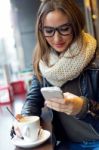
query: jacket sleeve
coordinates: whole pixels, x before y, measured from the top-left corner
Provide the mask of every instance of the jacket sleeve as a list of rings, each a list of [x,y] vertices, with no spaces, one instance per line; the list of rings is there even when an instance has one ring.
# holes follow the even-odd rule
[[[99,70],[97,69],[98,70],[94,71],[96,73],[93,73],[95,74],[91,73],[92,78],[91,76],[92,84],[92,88],[93,90],[92,89],[93,95],[92,93],[93,97],[91,99],[90,97],[89,106],[89,113],[90,111],[93,115],[98,116],[99,116]]]
[[[88,113],[90,113],[95,117],[99,117],[99,69],[95,69],[91,70],[93,69],[89,70],[88,72],[88,70],[84,73],[83,78],[81,78],[82,91],[82,95],[88,99],[88,108],[87,106],[88,110]]]
[[[41,109],[44,105],[44,99],[40,91],[41,85],[41,84],[38,79],[37,79],[35,75],[33,77],[31,86],[28,94],[27,95],[25,102],[22,108],[21,114],[24,115],[36,115],[40,116],[41,112]]]
[[[92,62],[91,64],[92,68],[95,68],[93,69],[92,69],[91,73],[90,73],[92,85],[92,90],[93,88],[92,93],[94,96],[90,99],[89,104],[89,110],[94,116],[99,117],[99,50],[97,47],[95,58]]]

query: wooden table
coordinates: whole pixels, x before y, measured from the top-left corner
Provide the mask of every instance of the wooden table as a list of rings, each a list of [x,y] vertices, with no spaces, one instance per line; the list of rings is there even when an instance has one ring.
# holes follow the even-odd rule
[[[29,149],[28,147],[28,149],[24,148],[20,148],[13,145],[11,142],[10,132],[13,120],[13,119],[9,113],[7,111],[6,106],[0,106],[0,150],[53,150],[52,137],[51,137],[45,142],[39,146],[34,148]],[[51,120],[48,120],[47,114],[42,121],[41,124],[44,130],[45,129],[46,129],[50,131],[51,133]],[[13,112],[13,106],[9,105],[11,106],[7,106],[10,107],[12,110]]]

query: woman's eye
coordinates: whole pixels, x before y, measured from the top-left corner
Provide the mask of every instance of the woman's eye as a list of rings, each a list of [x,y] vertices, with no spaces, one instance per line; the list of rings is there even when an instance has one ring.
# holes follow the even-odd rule
[[[53,33],[53,30],[51,29],[45,29],[45,32],[48,33]]]
[[[59,29],[62,31],[66,31],[70,30],[70,27],[63,27]]]

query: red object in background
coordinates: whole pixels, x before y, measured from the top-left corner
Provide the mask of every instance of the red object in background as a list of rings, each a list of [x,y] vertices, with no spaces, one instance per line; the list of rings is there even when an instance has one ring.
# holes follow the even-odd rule
[[[13,91],[14,96],[15,95],[22,94],[26,93],[26,89],[25,82],[23,81],[13,81],[15,82],[11,82],[11,84]]]
[[[12,87],[9,85],[5,85],[7,86],[1,86],[0,89],[0,105],[6,104],[10,104],[12,102],[13,98],[13,94]]]

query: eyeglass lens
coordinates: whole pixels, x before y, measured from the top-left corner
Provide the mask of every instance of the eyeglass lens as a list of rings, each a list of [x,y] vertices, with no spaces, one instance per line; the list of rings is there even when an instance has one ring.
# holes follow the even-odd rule
[[[43,29],[42,30],[45,37],[49,37],[54,36],[54,35],[57,30],[59,34],[64,35],[62,36],[68,35],[72,33],[72,28],[71,24],[64,24],[60,26],[55,28],[56,27],[51,27],[47,26],[43,27]]]

